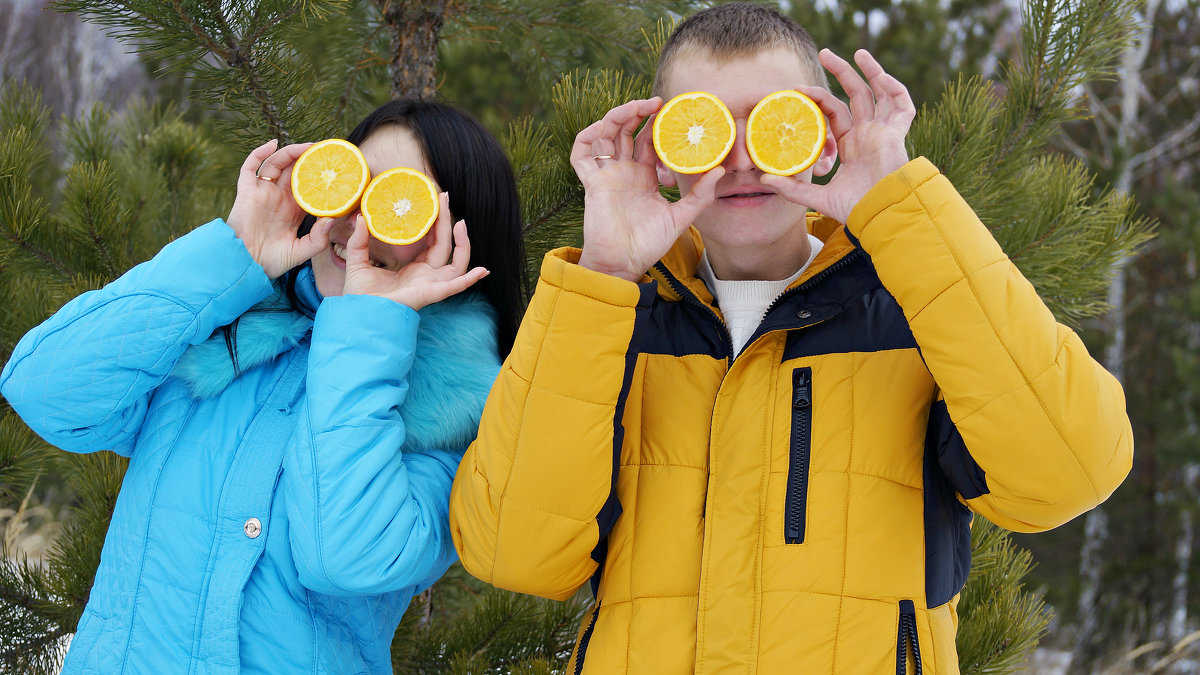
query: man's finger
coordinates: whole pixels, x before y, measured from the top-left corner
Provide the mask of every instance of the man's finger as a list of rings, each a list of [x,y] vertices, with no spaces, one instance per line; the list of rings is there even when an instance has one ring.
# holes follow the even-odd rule
[[[724,166],[717,166],[705,173],[693,186],[689,193],[671,206],[675,213],[676,222],[681,224],[685,227],[693,222],[705,208],[712,204],[715,198],[716,184],[725,173]]]
[[[632,154],[634,161],[648,166],[652,168],[656,166],[657,160],[657,154],[653,144],[653,128],[654,116],[658,113],[654,113],[646,119],[642,129],[637,133],[634,143]]]
[[[831,92],[821,87],[811,87],[805,86],[798,89],[814,101],[826,116],[829,129],[835,139],[840,138],[850,131],[853,124],[853,119],[848,106]]]
[[[887,73],[874,57],[867,50],[859,50],[855,55],[855,59],[870,84],[876,100],[877,108],[877,117],[885,121],[894,121],[907,124],[915,117],[915,106],[907,89],[898,79]]]
[[[874,119],[875,102],[871,89],[850,63],[838,56],[828,49],[822,49],[819,55],[822,65],[833,74],[848,95],[850,113],[855,121],[864,121]]]
[[[821,194],[825,187],[805,181],[799,180],[792,177],[764,174],[760,180],[764,184],[775,189],[779,195],[794,203],[822,212],[821,203]]]

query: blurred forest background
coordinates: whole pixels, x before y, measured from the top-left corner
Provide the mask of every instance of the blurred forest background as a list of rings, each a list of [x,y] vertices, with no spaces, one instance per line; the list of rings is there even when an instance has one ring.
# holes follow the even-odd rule
[[[23,225],[59,207],[57,199],[13,186],[0,167],[0,235],[51,270],[22,288],[0,284],[0,363],[24,331],[69,298],[147,258],[170,237],[228,211],[236,169],[248,150],[267,138],[300,141],[343,135],[365,113],[394,93],[432,93],[466,108],[504,140],[524,185],[554,183],[563,189],[523,197],[533,254],[573,239],[579,194],[565,161],[542,161],[610,106],[640,91],[664,17],[684,16],[709,3],[689,1],[623,2],[511,0],[227,2],[231,16],[244,24],[201,26],[214,39],[204,46],[173,38],[160,24],[191,30],[166,2],[0,0],[0,162],[29,158],[30,180],[60,191],[64,222],[93,221],[94,241],[122,242],[101,256],[42,247]],[[1054,613],[1030,673],[1200,673],[1200,550],[1196,535],[1200,482],[1200,284],[1197,280],[1200,240],[1200,0],[1030,2],[1048,9],[1047,24],[1082,8],[1133,7],[1117,35],[1101,35],[1122,45],[1106,77],[1067,82],[1072,113],[1059,115],[1045,155],[1062,159],[1059,173],[1085,169],[1096,179],[1079,178],[1091,193],[1076,200],[1088,208],[1134,209],[1120,219],[1129,237],[1072,265],[1111,267],[1155,222],[1157,235],[1122,262],[1107,289],[1108,312],[1084,290],[1073,292],[1069,269],[1047,272],[1046,286],[1057,288],[1054,310],[1077,325],[1094,355],[1123,380],[1137,441],[1131,477],[1104,506],[1050,533],[1012,537],[1033,559],[1025,583]],[[995,97],[1007,94],[1006,66],[1029,34],[1020,0],[793,0],[780,3],[817,41],[844,56],[864,46],[909,88],[924,117],[955,83],[994,82]],[[71,508],[88,499],[111,505],[122,467],[117,460],[28,460],[43,449],[9,413],[0,420],[0,439],[21,439],[0,450],[0,532],[8,557],[25,556],[36,566],[66,532],[88,518],[105,519],[104,509],[74,515]],[[539,640],[571,642],[580,607],[568,604],[543,617]],[[441,600],[426,595],[424,608],[405,622],[424,622],[471,585],[452,572]],[[252,50],[246,27],[272,26],[270,49]],[[107,487],[85,483],[79,477],[100,467],[114,475]],[[532,612],[521,600],[495,599],[499,612]],[[0,251],[0,275],[15,276],[17,258]],[[80,196],[103,194],[105,185],[125,188],[103,204]],[[229,71],[239,71],[240,88],[225,85]],[[1082,40],[1092,39],[1086,26],[1072,26]],[[33,130],[33,140],[15,137],[18,128]],[[103,171],[81,160],[105,160]],[[1035,248],[1052,230],[1027,243]],[[1053,187],[1030,183],[1031,193]]]

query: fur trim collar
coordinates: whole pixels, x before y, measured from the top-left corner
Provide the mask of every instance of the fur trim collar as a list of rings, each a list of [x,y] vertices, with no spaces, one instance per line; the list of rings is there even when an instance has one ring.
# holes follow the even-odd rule
[[[408,378],[409,390],[400,412],[406,426],[407,440],[404,448],[436,448],[461,450],[474,438],[485,399],[500,366],[495,337],[495,312],[488,302],[478,293],[465,293],[420,309],[414,362]],[[171,374],[184,382],[195,399],[210,398],[221,394],[238,375],[269,362],[305,341],[312,327],[312,319],[292,309],[280,291],[239,317],[235,327],[238,368],[236,372],[227,348],[224,330],[219,330],[202,343],[187,348]]]

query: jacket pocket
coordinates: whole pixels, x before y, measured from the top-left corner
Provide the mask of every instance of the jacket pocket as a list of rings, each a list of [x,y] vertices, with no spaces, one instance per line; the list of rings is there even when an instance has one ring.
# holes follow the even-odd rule
[[[897,645],[896,675],[921,675],[922,671],[920,652],[915,613],[915,606],[912,600],[901,600],[899,604],[899,613]],[[908,666],[910,662],[913,667],[909,674]]]
[[[798,368],[793,371],[792,410],[790,449],[790,458],[787,482],[784,518],[784,537],[787,544],[803,544],[805,533],[807,493],[811,445],[812,405],[812,368]]]

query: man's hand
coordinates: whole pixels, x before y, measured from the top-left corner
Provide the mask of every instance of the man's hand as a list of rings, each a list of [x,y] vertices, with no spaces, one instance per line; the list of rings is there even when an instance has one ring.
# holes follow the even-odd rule
[[[640,122],[661,108],[662,100],[657,97],[647,100],[634,100],[612,109],[599,121],[586,128],[577,135],[571,154],[571,163],[585,189],[584,244],[579,262],[581,266],[632,281],[640,279],[649,268],[666,253],[699,213],[713,201],[716,182],[725,174],[719,166],[706,173],[687,196],[672,204],[660,195],[656,169],[657,158],[652,141],[652,124],[648,122],[635,139],[634,134]]]
[[[821,64],[836,77],[849,97],[849,107],[823,88],[803,87],[801,91],[814,99],[828,118],[831,132],[837,143],[841,164],[833,178],[824,187],[787,177],[764,174],[761,182],[777,189],[786,199],[802,204],[844,223],[855,206],[876,183],[909,161],[904,139],[915,116],[915,107],[907,90],[897,79],[887,73],[867,50],[858,50],[854,57],[866,80],[846,61],[825,48],[820,53]]]
[[[356,216],[353,233],[346,245],[346,272],[342,295],[374,295],[387,298],[417,310],[463,291],[487,275],[489,271],[482,267],[468,269],[470,258],[470,245],[465,222],[460,220],[451,227],[447,193],[442,193],[439,213],[431,235],[432,239],[429,246],[410,262],[397,269],[377,267],[371,262],[368,249],[369,233],[362,215]]]

